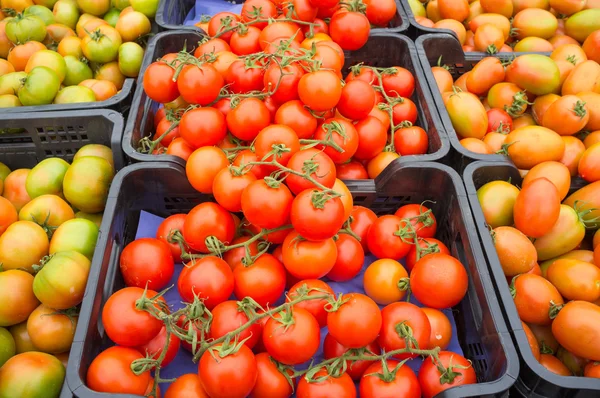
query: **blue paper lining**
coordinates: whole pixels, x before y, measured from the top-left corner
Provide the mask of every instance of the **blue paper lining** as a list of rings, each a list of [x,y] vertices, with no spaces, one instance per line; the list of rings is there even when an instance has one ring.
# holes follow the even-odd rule
[[[192,362],[192,354],[185,349],[181,348],[175,359],[166,367],[161,372],[161,377],[166,378],[176,378],[181,375],[189,373],[198,373],[198,366]],[[343,293],[358,292],[364,294],[363,281],[363,276],[366,269],[376,258],[368,254],[365,259],[362,270],[356,277],[349,281],[341,283],[330,281],[327,282],[336,294]],[[138,228],[136,235],[136,239],[147,237],[155,237],[158,228],[163,219],[152,214],[142,211],[140,217]],[[463,352],[458,342],[456,326],[451,309],[442,310],[450,321],[452,326],[452,338],[447,350],[463,355]],[[167,292],[164,297],[172,309],[176,310],[184,306],[175,286]],[[320,362],[323,358],[322,346],[324,338],[327,334],[327,327],[321,329],[321,346],[315,357],[315,363]],[[406,362],[416,373],[423,362],[419,357]],[[183,266],[178,263],[175,268],[175,273],[168,285],[176,286],[179,275]],[[170,383],[161,383],[160,387],[164,394]],[[412,297],[410,302],[420,307],[424,306]],[[307,363],[297,368],[305,368],[310,363]],[[283,302],[283,295],[279,302]],[[232,299],[236,299],[232,295]]]
[[[189,12],[184,21],[184,25],[194,25],[201,20],[202,15],[214,15],[220,12],[231,12],[235,14],[240,14],[243,4],[233,4],[224,0],[197,0],[195,6]]]

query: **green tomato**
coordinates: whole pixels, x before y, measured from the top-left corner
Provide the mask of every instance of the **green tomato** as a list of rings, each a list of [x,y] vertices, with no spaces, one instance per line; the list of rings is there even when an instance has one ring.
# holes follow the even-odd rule
[[[38,17],[43,20],[46,26],[54,23],[54,15],[50,9],[43,5],[34,5],[29,7],[24,11],[24,15],[28,16],[29,15],[33,15]]]
[[[67,309],[72,307],[81,303],[84,295],[90,267],[90,260],[82,254],[76,251],[70,250],[56,253],[52,256],[35,276],[33,283],[33,291],[38,300],[43,304],[49,307],[57,309]]]
[[[5,27],[5,33],[9,40],[15,44],[22,44],[31,41],[37,41],[42,42],[46,36],[46,25],[42,19],[35,15],[31,15],[17,14],[16,16],[8,21]]]
[[[49,9],[50,10],[52,10],[57,1],[58,0],[35,0],[34,4],[35,3],[37,5],[43,6]]]
[[[114,8],[104,15],[103,19],[107,22],[113,27],[115,27],[120,15],[121,10]]]
[[[94,213],[96,214],[87,213],[79,211],[75,215],[75,217],[81,219],[85,219],[91,221],[99,228],[100,228],[102,221],[103,213]]]
[[[4,164],[5,163],[0,162],[0,181],[4,181],[4,180],[11,172],[10,168]]]
[[[83,53],[87,59],[95,63],[105,64],[114,61],[118,58],[118,50],[122,43],[122,39],[116,29],[109,26],[104,25],[89,33],[83,38],[81,45]]]
[[[519,189],[506,181],[493,181],[484,185],[477,190],[478,199],[487,224],[494,228],[501,226],[509,226],[513,224],[513,210],[514,204],[519,193]]]
[[[124,76],[129,77],[137,77],[139,73],[143,59],[144,53],[144,49],[138,44],[134,42],[128,42],[122,44],[119,48],[118,61],[119,69]]]
[[[60,88],[60,79],[54,71],[44,66],[37,66],[30,71],[23,86],[19,89],[18,94],[19,99],[24,106],[35,105],[43,105],[52,103],[53,100]]]
[[[95,102],[96,98],[94,92],[90,88],[82,86],[70,86],[64,88],[60,90],[56,96],[54,103],[57,104],[80,103]]]
[[[113,154],[112,149],[104,145],[96,144],[89,144],[80,148],[75,155],[73,159],[74,160],[85,157],[90,156],[95,156],[103,158],[107,160],[114,169],[114,165]]]
[[[0,76],[0,95],[9,94],[16,95],[21,87],[23,86],[23,83],[27,76],[26,72],[21,71],[19,72],[13,72]]]
[[[87,79],[93,79],[93,73],[90,67],[84,62],[83,62],[74,56],[68,55],[64,57],[66,65],[66,76],[63,82],[64,86],[72,86],[77,85],[83,81]]]
[[[22,105],[17,96],[12,94],[2,94],[4,95],[0,95],[0,108],[17,107],[22,106]]]
[[[42,195],[49,194],[60,195],[62,191],[62,185],[65,174],[69,167],[69,163],[62,159],[53,157],[45,159],[39,163],[31,170],[26,179],[25,186],[27,192],[30,198],[33,199]]]
[[[66,64],[64,58],[58,53],[54,51],[50,50],[42,50],[36,52],[32,54],[25,68],[26,72],[30,72],[34,68],[38,66],[43,66],[51,69],[55,72],[58,77],[60,82],[62,83],[66,75]]]
[[[52,355],[40,352],[26,352],[15,356],[9,359],[0,370],[0,397],[33,397],[56,398],[59,396],[65,377],[65,368],[59,359]]]
[[[72,29],[75,29],[78,20],[80,15],[79,10],[76,3],[72,1],[68,0],[59,0],[54,6],[53,11],[54,17],[56,22],[67,26]]]
[[[154,18],[156,14],[159,4],[159,0],[130,0],[131,5],[135,11],[140,12],[145,15],[149,18]]]
[[[111,0],[77,0],[77,4],[79,8],[84,12],[95,16],[100,17],[108,12],[111,4]]]
[[[92,221],[82,218],[75,218],[65,222],[55,230],[50,242],[49,255],[56,253],[66,251],[75,251],[84,255],[91,261],[92,259],[98,236],[99,230],[98,226]]]
[[[132,4],[130,4],[130,0],[112,0],[112,2],[111,2],[113,7],[121,11],[127,7],[128,7]]]
[[[427,17],[426,16],[426,10],[422,3],[418,0],[408,0],[409,5],[412,12],[415,16]]]
[[[14,339],[11,334],[6,328],[0,327],[0,368],[12,357],[16,354],[16,347]]]
[[[114,176],[114,170],[112,165],[104,158],[93,156],[87,156],[74,160],[66,174],[63,183],[63,192],[66,199],[76,208],[87,213],[97,213],[103,211],[107,200],[110,184]]]

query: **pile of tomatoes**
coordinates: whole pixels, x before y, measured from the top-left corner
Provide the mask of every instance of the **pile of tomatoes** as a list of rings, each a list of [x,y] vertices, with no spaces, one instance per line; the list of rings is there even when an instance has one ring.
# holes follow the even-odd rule
[[[600,234],[598,218],[600,214],[600,180],[592,183],[568,196],[571,178],[569,169],[562,163],[548,160],[533,167],[524,177],[521,190],[505,181],[493,181],[482,186],[477,192],[478,198],[491,233],[500,264],[510,286],[516,308],[529,341],[534,357],[551,372],[567,376],[600,377],[600,351],[596,342],[600,335]],[[594,233],[586,237],[586,230]]]
[[[550,52],[559,45],[583,43],[592,32],[600,29],[600,1],[594,0],[430,0],[424,7],[421,0],[407,0],[418,24],[431,28],[448,29],[455,33],[464,51],[476,51],[492,53],[503,52]]]
[[[198,363],[198,373],[181,375],[169,387],[164,396],[244,397],[248,396],[307,397],[322,396],[357,397],[356,381],[361,397],[401,396],[429,398],[451,387],[476,383],[476,374],[469,361],[457,353],[446,351],[452,337],[451,322],[441,310],[457,305],[467,293],[468,277],[464,267],[435,236],[438,220],[424,204],[403,205],[393,214],[377,217],[371,209],[353,205],[351,194],[326,201],[322,211],[305,201],[314,188],[299,193],[291,207],[291,215],[265,205],[264,192],[247,192],[252,208],[242,208],[243,221],[224,207],[221,200],[199,204],[187,214],[175,214],[163,220],[154,236],[135,240],[122,249],[119,264],[126,287],[113,293],[102,307],[102,323],[107,336],[117,345],[100,352],[87,369],[87,386],[94,391],[156,396],[161,367],[170,366],[182,345]],[[158,291],[166,287],[175,274],[178,297],[168,304]],[[359,284],[359,290],[337,296],[328,281]],[[425,355],[418,376],[401,361]],[[339,207],[345,227],[329,218],[329,207]],[[322,348],[324,363],[315,357],[321,345],[321,333],[327,333]],[[405,301],[408,290],[425,308]],[[181,300],[187,305],[177,311],[170,306]],[[297,366],[316,360],[307,370]]]
[[[598,181],[600,176],[600,65],[595,61],[587,59],[586,52],[576,45],[566,44],[555,49],[550,57],[536,54],[522,55],[504,65],[501,60],[494,57],[486,57],[476,64],[473,69],[454,80],[447,69],[438,66],[431,68],[452,124],[463,146],[470,151],[481,154],[507,154],[519,169],[528,170],[545,161],[557,161],[567,166],[572,176],[579,175],[589,182]]]
[[[134,0],[115,1],[105,0],[46,0],[33,3],[29,0],[2,0],[2,11],[0,15],[0,107],[32,106],[36,105],[78,103],[103,101],[117,94],[123,86],[125,79],[137,77],[140,69],[144,53],[143,45],[151,31],[151,21],[156,11],[158,1]]]
[[[165,153],[181,157],[188,162],[187,168],[193,185],[201,192],[210,192],[212,183],[210,175],[232,163],[236,165],[256,159],[260,161],[272,158],[299,170],[307,158],[318,152],[319,174],[326,174],[330,183],[337,177],[345,179],[374,178],[391,162],[402,155],[426,154],[429,144],[428,134],[421,128],[413,125],[417,120],[417,107],[411,99],[415,88],[415,79],[410,71],[400,66],[377,68],[360,64],[351,67],[344,81],[341,74],[344,63],[344,49],[356,50],[367,43],[369,30],[368,10],[377,2],[367,3],[367,16],[348,8],[341,8],[327,25],[312,14],[285,18],[287,11],[267,0],[252,0],[245,3],[241,17],[226,13],[217,14],[211,20],[207,29],[210,36],[200,43],[192,55],[185,52],[166,54],[145,70],[143,88],[150,99],[165,105],[154,116],[155,135],[142,140],[142,151],[159,154]],[[252,173],[261,178],[273,172],[268,167],[252,168]],[[256,10],[262,10],[261,18],[283,15],[284,19],[267,22],[257,19]],[[345,22],[345,17],[363,22],[364,31],[356,32],[357,23]],[[207,178],[211,181],[196,181]]]
[[[60,158],[47,158],[31,169],[19,169],[12,171],[0,162],[0,267],[0,346],[0,396],[58,396],[65,374],[65,370],[78,319],[77,306],[82,302],[108,191],[114,172],[112,149],[101,145],[90,144],[83,147],[77,152],[71,165]]]

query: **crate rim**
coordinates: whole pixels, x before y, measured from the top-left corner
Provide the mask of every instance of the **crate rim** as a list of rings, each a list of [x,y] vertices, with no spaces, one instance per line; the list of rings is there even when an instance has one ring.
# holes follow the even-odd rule
[[[481,161],[476,161],[467,165],[463,173],[463,178],[475,224],[486,259],[490,274],[494,279],[497,293],[502,305],[510,332],[515,341],[515,345],[521,357],[529,368],[545,381],[558,387],[569,389],[576,389],[597,390],[600,395],[600,379],[571,376],[563,376],[555,374],[549,371],[534,358],[527,342],[527,338],[523,329],[507,283],[501,283],[505,281],[504,275],[498,259],[497,253],[489,235],[483,235],[480,227],[481,219],[485,223],[483,213],[479,204],[473,179],[474,172],[480,168],[497,166],[510,167],[518,171],[515,165],[508,161],[501,162]],[[509,303],[510,308],[506,308],[506,303]],[[501,277],[500,284],[497,279]]]

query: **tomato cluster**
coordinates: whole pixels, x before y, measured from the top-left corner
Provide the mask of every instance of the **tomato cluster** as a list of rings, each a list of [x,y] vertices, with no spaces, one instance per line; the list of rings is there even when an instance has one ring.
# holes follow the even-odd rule
[[[111,0],[54,0],[33,2],[29,0],[4,0],[0,14],[0,107],[28,106],[103,101],[117,94],[127,77],[137,77],[141,66],[144,50],[142,46],[146,37],[151,31],[151,20],[154,16],[158,2],[150,8],[148,2],[140,1],[116,1],[111,9]]]
[[[87,385],[93,390],[103,392],[157,395],[149,370],[154,368],[157,381],[161,367],[168,366],[182,346],[192,352],[198,364],[198,374],[181,375],[166,391],[166,397],[192,393],[214,397],[276,396],[289,397],[295,391],[297,397],[328,396],[357,396],[354,381],[359,381],[360,397],[389,395],[431,397],[453,386],[476,383],[475,372],[468,360],[456,353],[446,351],[452,337],[452,323],[441,310],[457,305],[467,293],[468,275],[463,265],[449,254],[448,248],[436,238],[437,219],[423,203],[401,206],[394,214],[379,217],[366,207],[354,206],[350,193],[339,204],[345,227],[328,221],[327,210],[335,201],[325,199],[323,209],[311,209],[312,203],[305,204],[302,222],[311,220],[313,212],[319,215],[320,223],[309,228],[279,216],[277,209],[271,209],[253,224],[246,218],[270,202],[263,200],[266,191],[251,194],[252,211],[243,208],[244,221],[218,203],[200,203],[187,214],[175,214],[165,219],[158,228],[155,238],[142,238],[129,243],[120,256],[120,268],[126,287],[113,293],[102,308],[102,322],[107,336],[118,345],[102,352],[91,363],[87,373]],[[365,294],[354,292],[337,296],[324,278],[339,282],[349,281],[359,275],[368,252],[378,259],[367,266],[363,282]],[[174,312],[157,291],[167,286],[182,261],[185,265],[177,277],[177,291],[187,306]],[[295,368],[314,358],[320,346],[322,327],[328,327],[323,346],[324,362],[302,371]],[[426,356],[418,376],[401,361],[419,356]],[[403,300],[408,291],[426,307],[422,308]]]
[[[65,374],[65,369],[78,320],[77,307],[83,300],[92,258],[99,232],[100,221],[114,172],[112,150],[104,146],[91,144],[83,147],[76,153],[72,165],[59,158],[47,158],[31,169],[19,169],[12,171],[0,162],[0,300],[3,304],[0,309],[0,396],[35,394],[39,396],[58,396]]]
[[[478,51],[493,54],[499,52],[549,52],[563,44],[576,44],[583,43],[591,32],[600,29],[600,0],[483,0],[478,1],[458,0],[436,0],[428,1],[425,9],[420,0],[409,0],[410,7],[419,25],[431,28],[448,29],[456,35],[464,51]]]
[[[144,75],[144,90],[150,99],[165,105],[156,112],[154,119],[155,135],[141,140],[142,151],[175,155],[186,160],[190,181],[200,192],[210,192],[214,175],[230,163],[237,166],[251,162],[275,161],[299,171],[311,156],[320,165],[316,175],[326,175],[324,184],[330,186],[337,176],[346,179],[374,178],[392,161],[402,155],[425,154],[428,149],[428,135],[422,128],[413,125],[417,120],[417,107],[411,99],[415,88],[415,79],[410,71],[402,67],[377,68],[361,64],[352,66],[343,81],[344,50],[359,48],[367,42],[369,10],[380,2],[367,2],[366,17],[349,3],[337,11],[328,24],[317,18],[286,17],[288,3],[276,5],[268,0],[253,0],[245,3],[241,16],[225,13],[214,15],[206,28],[210,36],[201,42],[192,55],[185,53],[167,54],[149,66]],[[349,32],[356,24],[339,23],[337,16],[364,19],[367,28],[361,34]],[[275,170],[271,167],[255,165],[251,173],[261,179]],[[335,31],[344,32],[339,38]],[[223,183],[231,183],[222,177]]]
[[[491,233],[500,264],[510,284],[516,308],[528,338],[534,357],[551,372],[568,376],[574,375],[590,377],[600,376],[598,365],[600,354],[595,343],[589,343],[600,337],[600,234],[597,230],[592,241],[586,239],[586,230],[596,230],[600,225],[597,221],[600,193],[600,182],[594,182],[568,196],[570,185],[570,171],[564,164],[553,161],[540,163],[531,169],[524,178],[521,190],[505,181],[493,181],[482,186],[477,193],[486,221],[492,229]]]
[[[579,47],[569,43],[555,49],[549,57],[535,54],[521,55],[505,66],[498,58],[486,57],[476,64],[473,69],[454,80],[448,70],[438,66],[431,68],[450,118],[462,145],[470,151],[481,154],[507,154],[519,169],[528,170],[545,161],[557,161],[565,165],[572,176],[579,175],[590,183],[599,180],[600,140],[600,66],[596,61],[588,60],[585,52]]]

